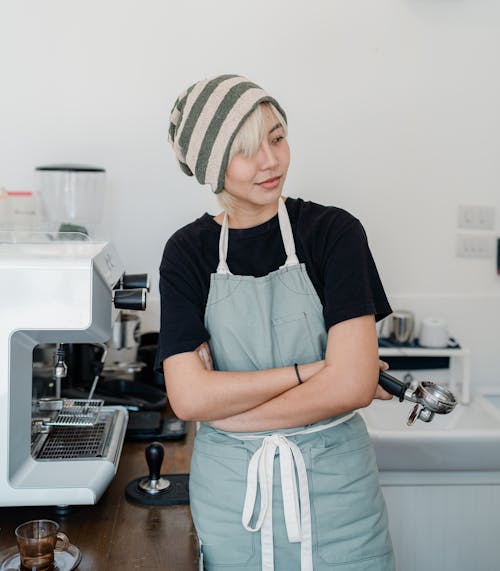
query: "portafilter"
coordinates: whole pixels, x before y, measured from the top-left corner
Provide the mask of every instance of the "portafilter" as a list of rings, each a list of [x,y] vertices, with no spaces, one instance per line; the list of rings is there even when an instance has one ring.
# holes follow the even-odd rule
[[[379,375],[379,384],[388,392],[398,397],[401,403],[404,400],[416,403],[407,420],[407,425],[411,426],[417,418],[425,422],[430,422],[433,418],[435,414],[448,414],[455,408],[457,401],[455,397],[451,391],[441,386],[430,381],[416,382],[404,382],[391,375],[383,371]]]

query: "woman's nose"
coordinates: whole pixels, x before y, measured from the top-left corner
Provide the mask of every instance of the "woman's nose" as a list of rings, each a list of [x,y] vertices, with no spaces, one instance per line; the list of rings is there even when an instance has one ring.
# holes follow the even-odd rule
[[[260,158],[260,165],[262,170],[273,168],[277,166],[279,162],[278,158],[274,150],[271,146],[267,141],[263,141],[259,150]]]

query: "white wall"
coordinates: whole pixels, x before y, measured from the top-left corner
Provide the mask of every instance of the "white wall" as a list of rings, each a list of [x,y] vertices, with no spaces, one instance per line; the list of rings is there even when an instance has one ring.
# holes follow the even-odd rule
[[[492,260],[468,260],[455,257],[457,206],[464,203],[494,205],[500,217],[500,112],[499,108],[500,4],[497,0],[258,0],[131,1],[2,0],[0,11],[0,185],[13,190],[34,188],[34,166],[58,162],[75,162],[101,165],[107,169],[106,235],[114,241],[129,271],[150,271],[156,288],[157,269],[165,240],[175,229],[206,211],[216,213],[215,201],[209,192],[181,173],[166,140],[169,110],[179,92],[198,79],[225,72],[245,74],[278,98],[288,113],[293,158],[285,193],[347,208],[364,222],[385,287],[394,306],[414,308],[420,318],[438,313],[448,319],[455,335],[472,347],[474,374],[480,382],[500,382],[500,363],[497,357],[500,337],[500,282]],[[150,312],[148,325],[155,326],[158,318]]]

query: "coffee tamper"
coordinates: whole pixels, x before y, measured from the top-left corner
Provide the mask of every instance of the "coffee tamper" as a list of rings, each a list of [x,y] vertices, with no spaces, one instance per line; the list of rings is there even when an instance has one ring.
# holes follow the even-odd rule
[[[154,494],[162,493],[169,489],[172,483],[167,478],[161,477],[160,473],[164,455],[164,447],[158,442],[153,442],[147,446],[146,451],[145,449],[146,460],[149,470],[149,476],[141,479],[138,483],[138,488],[145,493],[153,495]]]
[[[164,448],[162,444],[156,441],[148,445],[145,450],[146,461],[149,469],[149,475],[134,479],[127,486],[125,490],[126,497],[130,500],[141,504],[152,505],[170,505],[189,504],[189,474],[175,474],[161,475],[161,468],[164,457]]]

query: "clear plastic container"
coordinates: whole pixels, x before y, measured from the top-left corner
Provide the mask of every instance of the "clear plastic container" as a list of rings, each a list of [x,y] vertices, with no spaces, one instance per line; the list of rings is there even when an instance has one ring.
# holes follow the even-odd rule
[[[62,164],[36,167],[41,208],[41,218],[49,231],[82,232],[90,235],[94,234],[100,223],[104,205],[105,179],[105,170],[99,167],[74,164]]]

